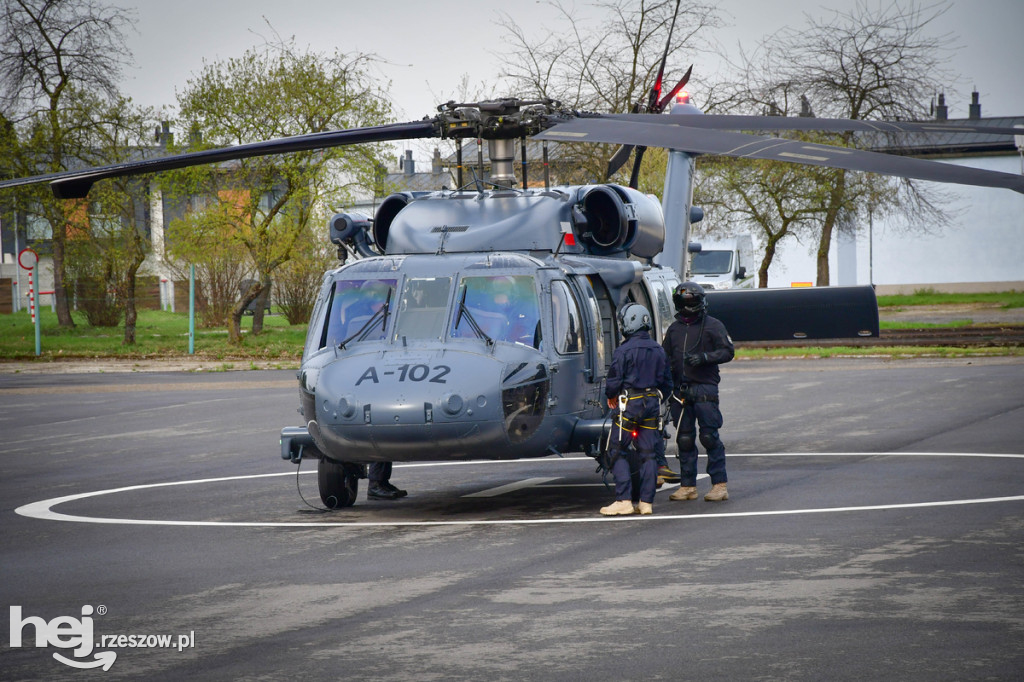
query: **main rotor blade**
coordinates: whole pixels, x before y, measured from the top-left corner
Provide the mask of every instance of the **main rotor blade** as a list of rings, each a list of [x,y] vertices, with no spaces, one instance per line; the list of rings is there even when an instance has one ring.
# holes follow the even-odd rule
[[[836,132],[853,131],[861,132],[932,133],[968,133],[1002,135],[1020,135],[1024,133],[1021,128],[1001,126],[989,126],[973,124],[955,125],[940,121],[930,122],[900,122],[804,117],[696,114],[683,116],[661,116],[646,114],[602,114],[599,118],[663,125],[681,125],[693,128],[736,131],[747,130],[791,130]]]
[[[607,176],[610,177],[625,164],[634,148],[634,145],[628,144],[620,146],[608,162]]]
[[[701,130],[687,125],[701,116],[685,117],[685,123],[675,116],[675,124],[645,123],[609,118],[581,118],[559,124],[537,135],[533,139],[578,142],[599,142],[653,146],[699,154],[713,154],[733,157],[772,160],[885,174],[933,181],[1007,188],[1024,194],[1024,175],[996,172],[913,158],[780,138],[758,136],[717,130]]]
[[[93,184],[103,179],[183,168],[193,166],[268,155],[312,150],[354,144],[434,137],[440,136],[433,120],[420,121],[324,132],[283,138],[267,141],[110,165],[83,170],[36,176],[0,182],[0,189],[44,182],[49,182],[54,195],[59,198],[84,198]]]
[[[667,59],[670,49],[672,36],[674,32],[674,28],[681,2],[681,0],[676,0],[676,5],[662,58],[659,69],[657,73],[655,83],[650,93],[647,107],[649,111],[655,110],[661,97],[662,85]]]

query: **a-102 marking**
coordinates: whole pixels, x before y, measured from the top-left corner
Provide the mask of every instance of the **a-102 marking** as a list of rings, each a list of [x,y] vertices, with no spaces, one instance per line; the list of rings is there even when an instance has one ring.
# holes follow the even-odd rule
[[[427,381],[431,383],[446,383],[445,376],[451,372],[451,368],[446,365],[436,365],[432,368],[424,364],[402,364],[395,370],[383,371],[381,375],[387,377],[399,373],[398,381],[403,383],[407,380],[415,382]],[[356,381],[355,386],[359,386],[364,380],[369,380],[375,383],[380,383],[376,366],[371,366],[366,369],[361,377]],[[430,377],[431,368],[432,369],[437,373]]]

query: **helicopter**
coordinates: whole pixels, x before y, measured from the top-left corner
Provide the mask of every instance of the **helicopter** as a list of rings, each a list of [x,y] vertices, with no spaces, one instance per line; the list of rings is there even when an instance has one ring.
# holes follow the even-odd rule
[[[418,121],[305,135],[71,172],[1,181],[0,188],[47,181],[57,198],[81,198],[97,180],[257,156],[361,143],[436,138],[453,140],[458,158],[457,188],[426,192],[398,192],[384,199],[373,216],[341,212],[328,221],[329,238],[338,248],[340,266],[325,273],[310,320],[297,379],[302,424],[281,429],[280,457],[296,464],[307,458],[317,460],[320,499],[331,509],[352,506],[369,463],[481,459],[517,459],[584,451],[600,463],[611,425],[603,384],[620,334],[616,313],[629,303],[642,303],[652,314],[652,338],[660,339],[673,319],[672,290],[686,278],[689,226],[703,217],[691,201],[695,156],[706,154],[787,161],[948,182],[1007,188],[1024,193],[1024,178],[1016,175],[735,131],[796,130],[930,132],[944,124],[802,118],[707,115],[677,96],[690,72],[664,97],[660,96],[664,61],[648,105],[630,114],[598,114],[565,109],[555,100],[500,99],[440,105],[435,116]],[[871,286],[708,291],[709,310],[726,324],[734,341],[866,337],[879,335],[877,303]],[[632,183],[552,186],[547,170],[548,142],[620,143],[612,163],[621,165],[636,150]],[[663,200],[636,190],[635,176],[645,147],[669,149]],[[527,139],[543,142],[544,184],[528,182]],[[473,182],[463,184],[462,143],[475,139],[480,170]],[[957,131],[1014,134],[1020,130],[958,125]],[[492,172],[483,181],[482,142],[487,141]],[[515,174],[517,142],[523,170],[520,185]]]

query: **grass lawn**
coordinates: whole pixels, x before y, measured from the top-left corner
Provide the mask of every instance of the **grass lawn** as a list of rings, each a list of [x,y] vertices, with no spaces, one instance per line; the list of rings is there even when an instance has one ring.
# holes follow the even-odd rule
[[[55,313],[45,306],[41,311],[40,343],[43,358],[95,358],[154,359],[164,357],[188,357],[189,327],[187,314],[158,311],[140,311],[136,327],[136,345],[128,346],[123,345],[124,326],[104,328],[88,326],[82,314],[74,313],[75,329],[60,329]],[[226,328],[195,329],[194,352],[195,357],[214,360],[239,359],[296,361],[300,359],[307,325],[290,326],[282,315],[266,315],[264,319],[263,333],[251,335],[252,317],[244,316],[242,321],[243,341],[241,346],[230,345]],[[30,359],[35,357],[35,334],[31,318],[25,310],[13,314],[0,316],[0,359]]]
[[[134,346],[123,346],[123,326],[106,328],[90,327],[82,314],[74,313],[76,328],[69,330],[60,328],[48,305],[41,309],[41,359],[76,358],[149,359],[188,357],[188,314],[140,310]],[[252,316],[243,317],[243,344],[236,346],[229,343],[226,328],[196,329],[194,343],[194,358],[216,361],[280,361],[284,364],[295,364],[300,360],[306,332],[306,324],[291,326],[281,314],[265,315],[263,333],[251,335]],[[781,356],[891,355],[907,356],[926,355],[1020,355],[1022,349],[1006,348],[947,349],[858,347],[843,348],[743,349],[739,354],[744,357]],[[1024,292],[969,294],[938,294],[927,290],[907,296],[883,296],[878,299],[880,308],[902,308],[919,305],[957,305],[982,303],[1007,308],[1024,307]],[[27,360],[35,358],[35,341],[33,325],[27,310],[8,315],[0,315],[0,360]],[[882,328],[937,326],[902,322],[883,322]],[[959,320],[944,326],[969,326],[970,320]]]

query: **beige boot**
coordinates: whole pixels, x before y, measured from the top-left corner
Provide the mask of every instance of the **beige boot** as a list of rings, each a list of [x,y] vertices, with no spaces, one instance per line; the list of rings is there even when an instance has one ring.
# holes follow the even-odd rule
[[[600,509],[600,513],[607,516],[622,515],[630,515],[634,513],[634,508],[630,500],[618,500],[611,504]]]
[[[713,485],[710,491],[703,497],[707,501],[723,501],[728,499],[727,484],[725,483],[719,483]]]
[[[641,501],[639,504],[639,514],[644,515],[648,515],[653,514],[653,504]]]
[[[687,487],[682,486],[670,495],[669,499],[675,501],[696,499],[697,495],[697,490],[695,486]]]

